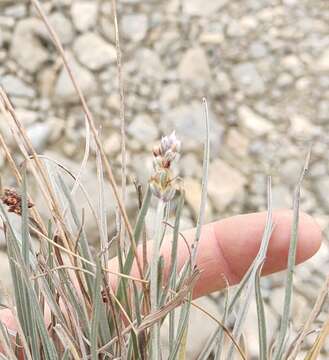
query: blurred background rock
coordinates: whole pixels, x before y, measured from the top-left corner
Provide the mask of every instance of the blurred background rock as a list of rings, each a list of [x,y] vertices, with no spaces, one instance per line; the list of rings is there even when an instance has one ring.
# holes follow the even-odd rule
[[[325,0],[246,0],[242,1],[214,0],[210,1],[192,0],[121,0],[117,3],[123,61],[127,131],[128,171],[145,185],[152,165],[150,150],[161,135],[176,130],[183,144],[179,170],[185,184],[188,205],[184,215],[184,227],[194,226],[199,204],[204,124],[201,98],[206,95],[210,109],[212,150],[209,183],[208,221],[239,213],[263,210],[266,205],[266,174],[273,175],[273,202],[275,208],[291,206],[293,189],[309,145],[313,142],[312,166],[302,192],[301,209],[314,215],[326,235],[329,222],[329,169],[328,165],[329,121],[329,2]],[[73,170],[78,168],[84,149],[84,115],[69,79],[40,19],[28,1],[14,1],[0,0],[0,82],[9,95],[38,152],[60,159]],[[65,48],[88,103],[101,129],[106,151],[115,169],[120,170],[120,142],[119,99],[111,2],[103,0],[78,1],[68,0],[42,1],[42,3]],[[305,266],[298,268],[296,287],[301,291],[295,301],[306,310],[313,302],[318,288],[329,269],[327,240],[320,253]],[[18,161],[20,157],[1,115],[0,127]],[[280,288],[283,278],[281,274],[265,279],[268,289]],[[0,152],[0,170],[3,178],[11,185],[4,153]],[[91,165],[84,177],[91,188],[96,182],[96,171]],[[272,292],[268,303],[277,319],[278,301],[273,301]],[[4,254],[0,252],[0,267],[6,268]],[[131,209],[136,205],[136,199],[129,196]],[[252,343],[257,339],[257,332],[250,334]],[[1,276],[6,282],[5,270],[1,268]]]

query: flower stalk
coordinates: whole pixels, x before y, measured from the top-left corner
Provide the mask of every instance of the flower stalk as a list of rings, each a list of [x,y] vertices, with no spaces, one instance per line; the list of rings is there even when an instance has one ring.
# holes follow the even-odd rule
[[[181,144],[174,132],[170,135],[162,138],[160,144],[153,149],[153,161],[154,173],[150,179],[150,187],[153,195],[159,199],[157,207],[154,231],[154,236],[152,252],[152,258],[150,266],[150,292],[151,312],[153,313],[158,310],[159,304],[159,291],[162,285],[159,281],[159,269],[160,250],[165,231],[164,226],[164,219],[169,202],[174,198],[177,188],[177,177],[173,176],[171,165],[178,155],[181,147]],[[156,324],[151,331],[151,358],[155,360],[160,359],[160,324]]]

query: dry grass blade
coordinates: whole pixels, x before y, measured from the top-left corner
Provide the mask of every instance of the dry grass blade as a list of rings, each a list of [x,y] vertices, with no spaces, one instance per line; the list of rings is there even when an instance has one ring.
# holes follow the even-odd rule
[[[191,302],[191,305],[204,313],[214,321],[222,328],[224,332],[229,338],[230,339],[240,355],[242,359],[247,360],[247,358],[244,352],[238,343],[235,339],[233,335],[226,326],[217,319],[212,315],[194,302]]]
[[[125,122],[125,107],[124,88],[122,68],[122,57],[120,43],[119,30],[117,16],[117,11],[116,0],[112,0],[112,4],[113,20],[115,36],[116,51],[117,61],[117,70],[119,87],[120,99],[120,120],[121,142],[121,187],[122,201],[125,206],[126,194],[127,165],[126,143]],[[120,243],[120,246],[126,247],[125,240],[125,228],[124,224],[121,224],[121,235],[119,239]]]
[[[32,230],[54,246],[66,253],[94,267],[96,267],[96,265],[92,262],[77,254],[67,249],[48,237],[40,232],[39,230],[33,227],[32,226]],[[107,268],[103,268],[102,270],[109,273],[110,274],[115,275],[119,277],[126,278],[124,279],[135,281],[141,283],[147,284],[148,282],[149,281],[145,280],[118,272],[113,271]]]
[[[296,340],[290,353],[287,359],[288,360],[294,360],[297,356],[301,346],[304,340],[307,335],[312,324],[315,320],[321,309],[325,301],[328,297],[329,285],[329,278],[328,276],[319,294],[311,312],[308,318],[303,327],[301,332]]]
[[[324,345],[325,341],[329,334],[329,317],[328,317],[323,326],[315,342],[307,355],[306,354],[305,360],[314,360],[318,359],[318,357]]]
[[[192,269],[195,264],[196,259],[197,255],[198,245],[201,233],[201,228],[204,222],[205,217],[205,213],[207,202],[207,192],[208,178],[210,155],[210,128],[208,107],[207,102],[204,97],[202,100],[204,106],[205,118],[205,128],[206,132],[205,137],[204,149],[203,166],[202,181],[201,200],[199,214],[197,221],[195,240],[192,246]]]

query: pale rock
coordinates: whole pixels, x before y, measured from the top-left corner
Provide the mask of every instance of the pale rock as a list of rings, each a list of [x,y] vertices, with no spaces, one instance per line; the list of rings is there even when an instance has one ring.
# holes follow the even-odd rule
[[[116,61],[116,52],[115,47],[104,40],[103,38],[96,34],[91,32],[88,32],[78,37],[74,43],[73,49],[77,59],[85,66],[92,71],[99,70],[108,65]]]
[[[208,316],[192,306],[189,320],[188,337],[187,335],[186,359],[196,359],[198,353],[199,355],[216,329],[218,329],[218,325]],[[196,300],[196,304],[203,309],[204,309],[215,317],[220,319],[222,315],[219,313],[218,306],[215,302],[208,297],[203,297]],[[169,327],[168,316],[161,328],[161,341],[163,352],[163,358],[168,360],[169,352],[168,335]],[[178,308],[175,315],[178,319],[180,308]]]
[[[28,72],[33,73],[40,70],[40,68],[49,58],[48,50],[43,46],[40,40],[40,36],[42,36],[44,31],[44,26],[41,20],[34,18],[27,18],[19,21],[16,25],[11,44],[10,53],[17,63]]]
[[[35,90],[28,84],[19,78],[9,74],[10,75],[5,75],[1,80],[1,84],[8,95],[14,96],[17,97],[22,97],[33,98],[35,95]]]
[[[146,35],[148,28],[148,19],[146,15],[142,13],[136,13],[132,14],[128,14],[123,16],[121,22],[120,31],[121,29],[122,36],[135,42],[139,42],[139,41],[143,40]]]
[[[202,166],[199,160],[195,154],[190,152],[186,154],[183,154],[179,161],[179,166],[180,174],[184,177],[193,177],[198,178],[202,172]]]
[[[248,149],[250,142],[248,138],[237,129],[236,128],[232,128],[228,130],[226,137],[226,145],[230,148],[230,152],[231,151],[240,157],[244,157],[247,156],[248,150]]]
[[[21,123],[25,126],[28,126],[35,122],[39,119],[40,115],[38,112],[23,108],[16,108],[15,110],[17,117]]]
[[[163,86],[162,89],[160,99],[160,106],[163,110],[167,110],[171,108],[178,100],[179,99],[180,87],[177,83],[170,83],[170,84]]]
[[[252,57],[252,58],[257,59],[261,58],[267,55],[267,49],[266,45],[262,42],[258,41],[256,41],[252,43],[249,48],[249,52]]]
[[[215,32],[205,32],[201,34],[199,40],[201,44],[217,45],[223,43],[224,39],[224,36],[222,32],[217,32],[217,31]]]
[[[329,211],[329,198],[328,194],[329,182],[329,178],[327,175],[318,179],[314,179],[313,186],[314,191],[318,199],[320,206],[326,210],[327,211]]]
[[[328,72],[329,70],[329,49],[327,49],[323,51],[319,58],[315,61],[314,66],[314,71],[317,72]]]
[[[26,4],[20,3],[22,4],[17,4],[6,8],[4,12],[4,14],[8,17],[12,17],[17,19],[20,18],[25,17],[27,13],[27,9]]]
[[[134,56],[134,67],[135,65],[141,77],[144,77],[148,79],[154,79],[158,80],[162,79],[165,73],[165,69],[160,58],[158,53],[148,48],[139,48],[136,52]]]
[[[52,13],[49,17],[49,21],[52,26],[59,37],[60,41],[64,45],[70,44],[73,39],[74,35],[74,30],[72,25],[69,19],[60,12],[54,12],[56,13]],[[46,28],[45,31],[45,36],[49,35],[48,34]]]
[[[162,115],[159,125],[163,133],[167,134],[175,130],[182,143],[182,147],[183,151],[188,151],[201,150],[205,139],[205,126],[204,109],[201,102],[192,102],[188,105],[180,105],[168,111]],[[216,117],[210,107],[209,109],[210,137],[212,151],[211,155],[217,157],[222,142],[223,130],[223,126],[217,121]]]
[[[244,188],[247,182],[245,177],[236,169],[230,165],[219,159],[215,159],[210,165],[209,169],[209,173],[208,192],[215,208],[221,212],[227,209],[231,205],[239,202],[243,199],[244,195]]]
[[[112,110],[118,112],[120,111],[120,102],[121,104],[120,95],[117,93],[111,93],[106,99],[106,104],[110,110]]]
[[[141,3],[141,0],[122,0],[122,3],[131,5],[135,5]]]
[[[321,100],[318,105],[318,118],[320,123],[327,123],[327,122],[329,118],[329,99],[327,100]]]
[[[132,154],[132,169],[133,169],[132,173],[137,177],[138,181],[142,184],[147,184],[151,175],[152,175],[154,171],[153,164],[153,159],[151,153],[138,153],[133,151]],[[131,148],[130,143],[129,144],[129,148]]]
[[[292,195],[286,186],[282,185],[276,185],[272,187],[272,206],[274,209],[283,208],[287,208],[291,207]]]
[[[229,94],[232,88],[232,85],[229,76],[224,72],[220,72],[216,74],[216,78],[215,85],[216,89],[215,93],[220,96]]]
[[[228,24],[227,29],[227,35],[231,37],[242,37],[247,36],[248,32],[253,29],[257,26],[257,22],[251,17],[246,16],[241,19],[237,20],[235,19],[231,19]]]
[[[0,133],[3,137],[4,138],[7,145],[8,146],[12,148],[16,147],[15,146],[15,141],[10,128],[7,117],[4,114],[0,113]]]
[[[267,134],[274,130],[273,124],[272,124],[267,120],[254,112],[253,110],[248,107],[243,105],[244,106],[239,107],[238,112],[239,120],[242,128],[248,133],[254,136],[262,136]]]
[[[236,83],[241,90],[250,96],[260,95],[264,93],[265,89],[265,84],[263,79],[259,73],[256,67],[253,63],[245,62],[247,63],[242,63],[234,66],[232,71],[232,75]]]
[[[127,130],[129,135],[143,144],[146,145],[153,142],[158,139],[159,134],[158,133],[158,129],[155,125],[154,122],[150,116],[146,114],[138,114],[129,126]]]
[[[65,68],[63,66],[57,78],[55,89],[55,97],[56,101],[61,102],[70,103],[78,101],[78,96],[73,86],[70,78]],[[70,55],[69,59],[71,67],[75,75],[78,80],[81,89],[85,96],[91,95],[95,92],[97,88],[97,84],[95,79],[92,73],[88,70],[79,65],[75,59]]]
[[[117,133],[113,133],[105,139],[104,144],[104,149],[107,155],[113,156],[117,154],[120,151],[121,147],[121,136]]]
[[[294,115],[290,117],[290,133],[295,136],[306,135],[310,136],[314,135],[317,129],[312,123],[309,119],[302,115],[298,114],[294,114]]]
[[[209,16],[213,15],[226,5],[229,1],[227,0],[205,1],[201,0],[183,0],[183,10],[187,15],[196,16]]]
[[[208,62],[206,55],[204,51],[201,47],[196,47],[190,49],[184,54],[178,67],[178,73],[181,80],[194,85],[199,86],[205,86],[209,82],[211,78],[211,74]]]
[[[194,178],[189,177],[185,177],[183,180],[183,187],[185,191],[185,200],[191,209],[195,220],[198,218],[200,212],[201,192],[202,190],[201,185],[201,181]],[[210,203],[208,199],[207,203],[205,215],[206,219],[204,220],[208,221],[206,222],[211,221],[212,215],[212,211]]]
[[[64,131],[65,127],[65,120],[62,119],[57,117],[51,116],[47,119],[47,123],[48,123],[51,130],[49,135],[48,140],[49,143],[53,143],[59,140],[60,140],[61,136]]]
[[[310,88],[312,85],[312,80],[310,77],[304,76],[305,77],[301,77],[296,81],[295,86],[296,90],[299,92],[308,92]]]
[[[43,122],[45,123],[37,123],[33,124],[27,128],[27,134],[32,143],[33,146],[37,152],[42,152],[44,149],[46,144],[51,133],[51,128],[48,122]]]
[[[289,71],[290,72],[295,76],[300,76],[304,71],[304,66],[302,62],[297,56],[293,55],[288,55],[282,59],[281,64],[284,69]]]
[[[296,185],[297,182],[299,177],[300,171],[301,173],[302,162],[299,161],[295,159],[288,159],[288,160],[281,165],[280,164],[279,170],[281,177],[285,184],[292,186]],[[311,170],[312,173],[313,166],[312,166],[310,170]]]
[[[282,88],[290,86],[294,81],[294,80],[293,76],[289,73],[285,72],[283,72],[278,76],[277,81],[278,86]]]
[[[97,21],[98,7],[98,3],[94,1],[75,1],[72,5],[71,10],[71,14],[74,25],[78,31],[83,32],[95,27]]]
[[[52,65],[54,66],[48,66],[43,68],[37,75],[37,82],[38,86],[41,96],[45,97],[46,98],[51,98],[53,93],[57,77],[56,66]]]

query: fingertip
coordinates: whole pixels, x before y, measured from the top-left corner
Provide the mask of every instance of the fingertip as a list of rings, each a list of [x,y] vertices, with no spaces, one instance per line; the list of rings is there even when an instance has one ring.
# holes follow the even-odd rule
[[[312,257],[319,249],[321,245],[322,241],[322,233],[321,229],[319,225],[313,217],[304,212],[300,212],[299,235],[299,242],[297,252],[297,263],[300,263]]]

